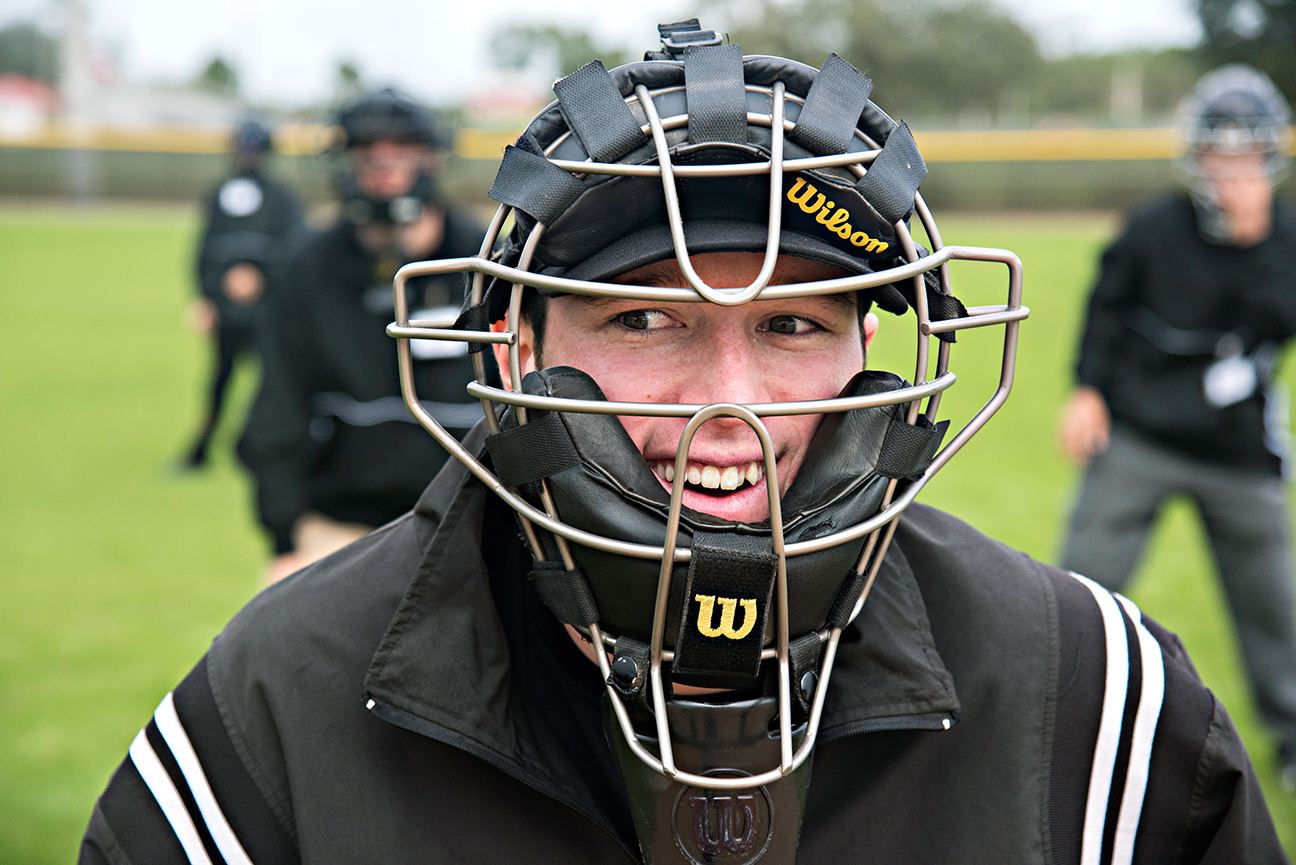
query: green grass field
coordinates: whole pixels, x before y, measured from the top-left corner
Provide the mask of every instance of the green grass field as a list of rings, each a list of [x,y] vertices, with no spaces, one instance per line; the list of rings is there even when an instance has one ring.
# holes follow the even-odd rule
[[[10,206],[0,213],[0,589],[0,865],[70,862],[95,798],[158,701],[201,655],[213,634],[257,590],[265,548],[251,517],[249,491],[230,454],[235,423],[227,423],[210,471],[179,477],[171,469],[196,421],[207,350],[182,324],[196,223],[189,211],[136,208],[65,210]],[[924,492],[922,500],[950,509],[983,530],[1046,561],[1053,560],[1075,476],[1053,448],[1053,428],[1065,391],[1078,317],[1099,247],[1116,224],[1108,217],[954,217],[940,224],[946,243],[1009,247],[1024,259],[1031,320],[1024,325],[1016,386],[1007,407]],[[1145,610],[1183,637],[1208,685],[1224,700],[1248,743],[1285,845],[1296,852],[1296,801],[1278,790],[1271,772],[1272,744],[1258,727],[1194,515],[1177,505],[1162,524],[1131,595]],[[997,338],[979,334],[961,340],[954,361],[961,380],[943,404],[956,419],[991,391]],[[975,303],[1002,302],[1002,266],[959,265],[955,285]],[[885,316],[874,359],[885,360],[907,323]],[[242,402],[251,383],[242,377]]]

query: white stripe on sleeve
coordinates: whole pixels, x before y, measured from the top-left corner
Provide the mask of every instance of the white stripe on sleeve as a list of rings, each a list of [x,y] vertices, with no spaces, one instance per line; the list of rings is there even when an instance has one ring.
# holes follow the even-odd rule
[[[252,865],[251,861],[222,812],[209,785],[197,756],[175,710],[172,694],[168,693],[153,716],[160,731],[182,772],[209,831],[218,849],[228,865]]]
[[[1105,632],[1106,662],[1106,681],[1100,723],[1092,766],[1082,837],[1081,865],[1100,865],[1106,816],[1115,766],[1120,743],[1122,724],[1128,688],[1129,668],[1127,636],[1124,619],[1115,599],[1107,590],[1085,577],[1073,574],[1092,592],[1101,613]]]
[[[142,729],[136,736],[129,749],[130,758],[154,797],[180,843],[191,865],[212,865],[189,813],[165,769],[162,765],[149,742],[145,733]]]
[[[1134,603],[1120,595],[1115,595],[1135,627],[1140,652],[1142,675],[1142,691],[1133,729],[1128,770],[1116,829],[1112,865],[1129,865],[1132,861],[1136,837],[1149,775],[1151,754],[1157,725],[1164,697],[1165,681],[1164,660],[1159,644],[1143,624],[1141,612]]]

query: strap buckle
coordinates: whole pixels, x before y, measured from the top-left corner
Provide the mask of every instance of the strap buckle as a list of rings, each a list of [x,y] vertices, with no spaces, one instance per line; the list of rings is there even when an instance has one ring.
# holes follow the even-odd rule
[[[715,31],[701,29],[698,18],[681,22],[658,25],[664,51],[674,59],[678,59],[689,47],[717,46],[723,44],[723,36]]]

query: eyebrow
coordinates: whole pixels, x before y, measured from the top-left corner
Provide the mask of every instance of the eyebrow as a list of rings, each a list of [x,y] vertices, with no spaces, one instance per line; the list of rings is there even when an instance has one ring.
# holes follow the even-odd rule
[[[692,289],[682,274],[675,270],[655,269],[636,279],[633,283],[621,282],[622,276],[614,277],[610,280],[618,284],[658,288],[677,288]],[[836,306],[856,306],[855,290],[847,290],[839,293],[811,295],[805,296],[824,299]],[[582,295],[581,297],[588,302],[605,304],[622,298]],[[779,279],[782,275],[777,268],[771,276],[769,285],[789,285],[794,283]]]

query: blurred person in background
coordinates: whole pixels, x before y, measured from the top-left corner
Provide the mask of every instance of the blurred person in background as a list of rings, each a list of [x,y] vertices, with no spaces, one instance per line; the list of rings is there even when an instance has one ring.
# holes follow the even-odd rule
[[[272,147],[272,131],[258,119],[248,118],[237,125],[233,138],[233,167],[232,174],[208,193],[204,206],[205,225],[197,263],[199,296],[190,308],[190,319],[198,331],[209,338],[215,350],[204,418],[197,436],[182,460],[181,468],[194,469],[204,467],[223,406],[227,388],[237,359],[256,349],[256,333],[265,317],[268,275],[284,258],[287,246],[303,226],[303,209],[293,191],[268,176],[264,166]]]
[[[1246,670],[1262,717],[1278,738],[1278,767],[1283,788],[1296,793],[1296,648],[1288,513],[1283,476],[1288,403],[1273,381],[1281,346],[1296,334],[1296,208],[1275,199],[1274,190],[1286,171],[1290,144],[1288,103],[1264,74],[1235,63],[1206,74],[1180,107],[1178,125],[1183,151],[1176,166],[1184,190],[1145,206],[1132,216],[1122,235],[1105,251],[1079,349],[1076,387],[1060,419],[1060,444],[1069,459],[1087,469],[1071,520],[1061,565],[1119,592],[1126,586],[1160,507],[1172,495],[1188,496],[1200,512],[1236,626]]]
[[[274,555],[266,577],[272,582],[339,548],[409,509],[447,456],[417,425],[402,401],[394,346],[385,329],[394,317],[392,276],[406,262],[475,255],[485,231],[475,220],[443,204],[436,184],[445,135],[429,111],[406,95],[389,88],[358,95],[337,113],[342,165],[334,178],[341,201],[341,217],[299,244],[284,269],[265,331],[263,378],[238,449],[254,478],[260,519],[271,539]],[[477,402],[465,403],[464,385],[474,374],[465,346],[427,343],[415,358],[416,375],[430,398],[424,405],[449,428],[464,434],[481,413]],[[463,292],[459,278],[429,276],[408,283],[409,299],[419,318],[454,318]]]

